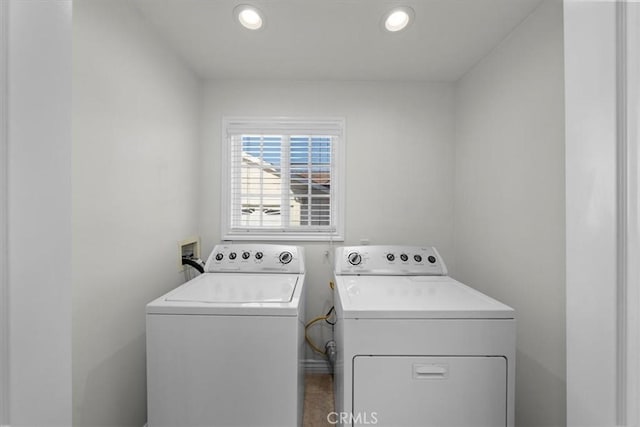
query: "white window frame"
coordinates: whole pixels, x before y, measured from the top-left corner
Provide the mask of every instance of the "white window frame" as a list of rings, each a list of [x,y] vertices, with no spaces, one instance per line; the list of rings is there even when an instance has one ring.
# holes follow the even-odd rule
[[[345,148],[346,132],[345,119],[333,117],[326,118],[288,117],[223,117],[222,121],[221,154],[221,232],[222,240],[259,240],[296,241],[344,241],[345,161]],[[303,228],[297,229],[283,228],[245,229],[232,227],[232,165],[231,135],[242,133],[267,134],[272,133],[297,134],[322,134],[323,130],[334,137],[331,147],[332,153],[331,199],[332,220],[333,224],[330,230],[324,229]]]

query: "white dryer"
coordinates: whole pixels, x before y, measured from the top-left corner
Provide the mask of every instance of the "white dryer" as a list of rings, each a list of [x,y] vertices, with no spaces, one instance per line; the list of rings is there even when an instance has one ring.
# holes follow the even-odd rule
[[[513,427],[514,421],[515,353],[516,323],[513,309],[447,276],[446,266],[435,248],[396,246],[359,246],[337,248],[335,258],[335,305],[337,317],[335,335],[337,354],[334,377],[336,413],[332,421],[351,426],[369,425],[401,427],[435,426],[442,427]]]
[[[275,426],[302,426],[304,376],[302,361],[304,350],[304,265],[303,248],[294,246],[245,244],[217,245],[206,262],[205,273],[146,305],[148,427]]]

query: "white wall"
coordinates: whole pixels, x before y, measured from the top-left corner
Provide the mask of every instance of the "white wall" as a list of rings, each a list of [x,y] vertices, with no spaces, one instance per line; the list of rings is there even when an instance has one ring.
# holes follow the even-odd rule
[[[142,426],[146,421],[145,331],[145,304],[183,281],[183,275],[178,272],[178,242],[197,233],[199,129],[199,87],[197,79],[151,30],[129,1],[75,0],[74,4],[73,125],[73,383],[74,426]]]
[[[627,356],[626,389],[626,417],[627,424],[633,426],[640,425],[640,263],[636,262],[640,257],[640,99],[640,2],[627,3],[627,85],[626,89],[627,95],[626,104],[627,124],[628,168],[627,183],[628,189],[627,210],[627,251],[627,299]]]
[[[446,261],[452,258],[453,107],[452,88],[447,84],[360,82],[246,81],[209,81],[206,85],[202,121],[203,148],[201,168],[204,187],[200,221],[205,253],[220,241],[220,183],[221,124],[223,115],[236,116],[317,116],[346,117],[346,240],[333,245],[360,244],[360,239],[370,239],[371,244],[430,244],[439,248]],[[332,269],[331,260],[324,256],[326,250],[332,251],[331,244],[305,244],[308,270],[307,316],[311,318],[325,313],[331,305],[331,293],[328,286]],[[327,333],[322,339],[313,331],[317,344],[323,346]]]
[[[8,358],[9,352],[9,312],[8,289],[9,285],[8,278],[8,172],[8,69],[8,49],[9,19],[8,2],[0,2],[0,425],[5,425],[9,422],[8,415],[9,374],[10,370]]]
[[[456,106],[454,260],[453,276],[514,307],[518,317],[516,377],[516,426],[560,426],[565,424],[565,312],[564,135],[562,2],[551,0],[544,3],[489,55],[457,83]]]
[[[71,422],[71,107],[71,1],[39,2],[11,0],[9,4],[9,21],[8,144],[8,222],[9,359],[10,369],[9,388],[9,423],[13,426],[69,426]]]
[[[566,129],[567,245],[567,425],[572,426],[599,426],[616,425],[617,309],[616,293],[617,271],[617,244],[616,87],[616,6],[614,2],[590,2],[570,0],[565,2]]]

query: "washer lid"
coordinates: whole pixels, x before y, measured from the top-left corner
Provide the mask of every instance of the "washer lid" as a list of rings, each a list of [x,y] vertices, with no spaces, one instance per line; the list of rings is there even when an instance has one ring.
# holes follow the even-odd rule
[[[305,275],[293,274],[260,274],[238,273],[205,273],[182,285],[148,304],[145,311],[149,314],[193,314],[216,315],[297,315]]]
[[[200,302],[207,303],[281,303],[291,301],[297,281],[297,275],[270,275],[248,274],[208,274],[201,280],[192,280],[173,293],[166,296],[166,301]]]
[[[434,276],[337,276],[336,282],[344,318],[411,318],[420,319],[443,318],[452,319],[456,318],[473,319],[514,319],[515,314],[513,309],[447,276],[442,277]]]

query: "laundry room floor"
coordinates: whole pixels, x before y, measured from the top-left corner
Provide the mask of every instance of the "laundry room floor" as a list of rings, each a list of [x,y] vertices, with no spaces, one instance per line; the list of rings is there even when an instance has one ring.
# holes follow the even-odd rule
[[[328,414],[334,410],[333,381],[331,374],[307,374],[305,377],[305,391],[304,406],[303,427],[323,427],[332,426],[327,419]]]

